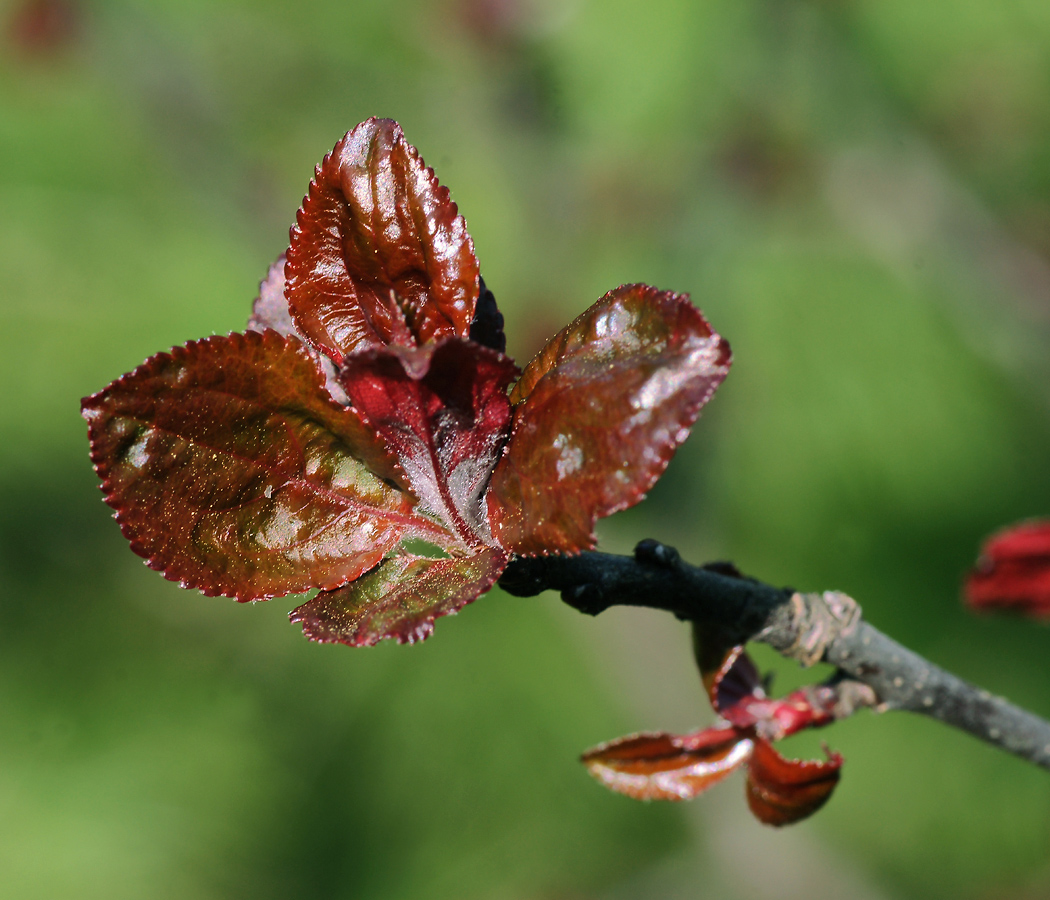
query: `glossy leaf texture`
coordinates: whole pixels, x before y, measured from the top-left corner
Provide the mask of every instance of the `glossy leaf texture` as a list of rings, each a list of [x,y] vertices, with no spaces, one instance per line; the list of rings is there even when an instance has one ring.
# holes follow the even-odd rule
[[[447,337],[468,337],[479,294],[479,271],[470,236],[454,202],[393,120],[372,118],[362,123],[341,139],[317,169],[292,231],[287,257],[287,293],[293,318],[302,334],[340,365],[346,355],[369,347],[396,344],[411,346]]]
[[[644,285],[626,285],[609,293],[553,338],[523,372],[510,397],[515,406],[512,436],[494,473],[488,503],[494,534],[504,547],[520,555],[580,551],[594,546],[594,521],[639,502],[663,472],[676,448],[685,440],[703,405],[728,373],[731,357],[728,343],[714,332],[686,296],[660,291]]]
[[[584,754],[582,760],[592,775],[611,790],[639,800],[677,800],[692,799],[743,765],[747,768],[746,795],[753,814],[763,823],[778,826],[797,822],[815,812],[827,801],[839,781],[842,757],[833,753],[826,762],[808,762],[784,759],[765,739],[748,735],[740,729],[715,727],[684,736],[659,733],[634,735],[604,744]]]
[[[506,389],[519,371],[507,357],[466,340],[450,339],[416,348],[373,348],[348,357],[341,373],[341,381],[352,404],[369,428],[379,435],[391,455],[398,460],[422,506],[450,526],[467,547],[493,543],[482,498],[508,430],[511,412]]]
[[[433,541],[447,540],[446,532],[413,510],[415,501],[381,444],[352,411],[335,404],[324,390],[320,371],[297,340],[268,331],[201,340],[156,356],[82,403],[95,464],[105,496],[133,549],[168,578],[210,594],[224,594],[245,601],[344,584],[374,566],[403,537],[415,534]]]
[[[394,638],[400,643],[413,643],[430,636],[435,618],[456,612],[492,586],[506,565],[507,557],[501,550],[487,548],[470,557],[452,558],[431,558],[405,554],[389,557],[362,577],[339,589],[321,592],[290,614],[291,621],[301,623],[307,637],[320,642],[338,642],[354,646],[372,645],[385,638]]]
[[[607,788],[638,800],[690,800],[725,778],[747,760],[751,752],[752,741],[732,729],[708,729],[691,735],[679,736],[663,733],[650,733],[633,735],[603,744],[585,753],[581,758],[590,773]]]
[[[611,789],[638,799],[687,799],[695,796],[743,764],[747,765],[747,799],[754,814],[766,824],[781,825],[800,820],[815,811],[828,799],[838,780],[842,759],[837,753],[826,762],[807,762],[783,759],[770,744],[804,728],[819,727],[833,721],[834,689],[821,685],[798,690],[779,700],[766,697],[759,671],[742,646],[726,646],[719,637],[694,627],[694,651],[709,698],[720,718],[714,727],[683,736],[660,733],[636,735],[603,744],[582,756],[591,774]]]
[[[304,347],[324,374],[326,389],[339,404],[348,405],[348,400],[338,380],[338,370],[332,361],[318,352],[298,329],[292,319],[285,292],[286,282],[284,271],[285,267],[285,256],[283,252],[269,268],[259,288],[259,293],[253,304],[252,313],[247,324],[247,330],[260,332],[271,329],[283,335],[295,337],[301,341]]]
[[[831,754],[827,761],[802,761],[784,759],[768,741],[760,739],[755,742],[749,763],[746,789],[749,807],[754,815],[765,824],[779,826],[795,823],[811,815],[825,804],[838,783],[843,760],[839,754]]]
[[[966,601],[972,608],[982,610],[1000,609],[1016,612],[1042,619],[1050,619],[1050,520],[1025,522],[1011,527],[991,537],[984,546],[976,567],[968,575],[965,586]]]

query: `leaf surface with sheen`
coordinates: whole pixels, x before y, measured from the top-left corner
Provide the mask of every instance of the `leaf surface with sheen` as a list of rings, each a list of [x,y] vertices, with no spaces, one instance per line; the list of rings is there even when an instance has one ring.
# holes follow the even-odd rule
[[[639,800],[680,800],[691,799],[725,778],[748,759],[752,741],[731,729],[707,729],[691,735],[680,736],[663,733],[647,733],[628,736],[601,745],[583,754],[582,760],[590,773],[605,786],[617,792]]]
[[[336,402],[347,406],[346,395],[338,381],[336,368],[330,359],[320,353],[298,329],[292,319],[285,292],[285,256],[283,252],[270,267],[259,288],[259,293],[253,304],[252,313],[248,321],[246,330],[260,332],[271,329],[283,335],[298,338],[324,374],[326,388]]]
[[[842,758],[838,753],[831,754],[826,762],[790,760],[780,755],[767,740],[755,740],[755,745],[748,767],[747,796],[750,809],[759,820],[768,825],[780,826],[800,821],[815,812],[826,803],[839,780]]]
[[[610,292],[552,339],[523,372],[510,397],[515,406],[512,436],[493,476],[488,503],[495,536],[505,548],[521,555],[577,551],[594,547],[594,521],[639,502],[663,472],[676,448],[684,441],[701,408],[728,373],[731,358],[728,343],[715,333],[687,297],[640,285],[627,285]]]
[[[446,522],[467,546],[493,543],[482,498],[509,426],[511,411],[506,389],[518,370],[507,357],[466,340],[450,339],[416,348],[374,348],[348,357],[341,373],[342,383],[352,404],[367,425],[381,437],[391,455],[396,458],[423,507]]]
[[[379,443],[352,411],[334,404],[322,388],[322,375],[299,341],[268,331],[206,339],[160,354],[83,402],[94,462],[106,497],[133,549],[169,578],[210,595],[223,594],[245,601],[344,584],[372,567],[405,535],[418,533],[436,542],[447,537],[433,522],[413,511],[414,498],[397,483],[404,480]]]
[[[338,642],[354,646],[372,645],[385,638],[394,638],[400,643],[412,643],[423,640],[432,633],[434,619],[456,612],[492,586],[504,568],[507,558],[501,550],[489,548],[469,557],[434,558],[400,554],[385,559],[375,568],[353,582],[335,590],[322,592],[289,614],[291,621],[302,623],[304,635],[318,642]]]
[[[394,343],[408,346],[446,337],[467,337],[479,295],[479,271],[470,236],[454,202],[393,120],[372,118],[362,123],[340,140],[317,169],[292,231],[286,269],[289,304],[297,326],[316,347],[340,364],[346,355],[367,347]]]

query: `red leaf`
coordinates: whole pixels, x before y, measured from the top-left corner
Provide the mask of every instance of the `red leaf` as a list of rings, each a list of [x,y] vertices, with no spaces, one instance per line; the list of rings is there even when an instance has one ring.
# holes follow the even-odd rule
[[[488,505],[495,535],[502,545],[516,553],[573,552],[594,546],[594,520],[637,503],[659,477],[706,402],[728,372],[730,357],[729,345],[713,331],[686,296],[656,290],[644,285],[629,285],[613,290],[559,333],[526,368],[510,397],[516,406],[511,441],[493,476]]]
[[[493,543],[483,505],[483,493],[509,427],[510,407],[506,389],[518,371],[509,358],[466,340],[450,339],[416,348],[373,348],[347,358],[341,377],[349,399],[367,425],[381,436],[392,456],[397,458],[422,506],[446,522],[467,546]]]
[[[790,760],[784,758],[766,740],[756,739],[748,768],[747,797],[751,811],[762,823],[778,826],[794,823],[809,816],[823,806],[838,783],[843,759],[838,753],[830,754],[827,762]]]
[[[581,758],[591,774],[610,789],[638,800],[680,800],[691,799],[725,778],[748,758],[753,743],[733,729],[707,729],[688,736],[677,736],[664,733],[637,734],[603,744],[585,753]]]
[[[297,329],[292,319],[285,293],[285,255],[281,254],[269,268],[265,277],[260,284],[259,294],[253,304],[252,314],[247,323],[247,330],[254,331],[274,330],[283,335],[298,338],[325,376],[325,386],[335,401],[343,405],[348,405],[348,399],[338,380],[338,370],[331,360],[319,353]]]
[[[451,537],[429,520],[411,511],[415,500],[395,484],[401,477],[376,439],[350,410],[335,405],[323,390],[320,373],[297,340],[269,332],[208,338],[158,355],[82,403],[95,465],[104,493],[133,549],[170,579],[212,595],[225,594],[244,601],[343,584],[375,565],[404,535],[417,534],[437,542]]]
[[[292,231],[286,271],[292,317],[314,345],[340,363],[345,355],[367,347],[394,343],[410,345],[446,337],[467,337],[479,293],[479,272],[470,236],[455,204],[394,121],[372,118],[347,133],[317,169]]]
[[[1007,609],[1039,618],[1050,618],[1050,521],[1030,521],[1008,528],[989,539],[983,548],[977,566],[968,576],[965,587],[966,602],[975,609]]]
[[[355,581],[336,590],[322,592],[289,614],[292,622],[301,622],[305,636],[320,642],[338,642],[355,646],[372,645],[385,638],[394,638],[400,643],[414,643],[430,636],[435,618],[456,612],[492,586],[506,565],[507,556],[498,549],[485,549],[471,557],[435,559],[404,554],[391,557]]]
[[[754,663],[741,645],[717,652],[708,643],[701,640],[697,655],[701,670],[702,679],[713,707],[720,715],[729,718],[728,713],[746,699],[765,696],[760,675]],[[734,723],[744,728],[754,722]]]
[[[805,728],[824,726],[834,721],[834,710],[837,694],[829,686],[815,686],[795,691],[780,700],[767,697],[757,667],[741,645],[722,651],[718,650],[719,645],[705,639],[697,629],[697,656],[703,680],[713,707],[720,716],[737,729],[750,731],[770,740],[779,740]]]

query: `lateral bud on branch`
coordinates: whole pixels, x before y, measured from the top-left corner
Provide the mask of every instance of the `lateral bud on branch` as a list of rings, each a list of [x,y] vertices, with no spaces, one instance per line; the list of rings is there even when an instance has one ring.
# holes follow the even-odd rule
[[[755,638],[768,643],[785,656],[808,668],[823,660],[828,649],[839,637],[847,637],[855,631],[862,618],[861,608],[853,598],[839,591],[827,591],[820,593],[795,592],[778,613],[777,619]]]

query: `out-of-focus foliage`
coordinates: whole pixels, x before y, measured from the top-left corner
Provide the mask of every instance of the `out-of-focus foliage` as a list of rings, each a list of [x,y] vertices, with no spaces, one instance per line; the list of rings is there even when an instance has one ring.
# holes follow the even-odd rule
[[[721,721],[717,725],[686,735],[642,733],[604,743],[584,754],[582,759],[592,775],[611,789],[637,799],[685,800],[694,798],[742,766],[746,768],[746,795],[751,812],[764,824],[778,826],[797,823],[823,807],[839,781],[842,756],[828,752],[828,761],[785,759],[771,743],[806,728],[821,727],[833,721],[838,696],[834,688],[824,685],[801,689],[779,700],[767,697],[758,670],[741,645],[726,649],[720,640],[699,636],[697,660],[711,702]]]
[[[864,0],[650,1],[485,0],[222,3],[6,0],[0,4],[0,509],[0,898],[222,897],[527,898],[695,896],[691,872],[723,897],[752,896],[726,863],[732,848],[763,839],[717,809],[740,807],[737,783],[704,797],[706,833],[676,808],[644,807],[604,794],[574,763],[575,752],[613,733],[674,725],[625,706],[609,673],[632,664],[585,643],[586,627],[554,602],[488,596],[425,646],[352,652],[299,639],[278,601],[246,609],[176,589],[142,567],[106,516],[87,463],[77,402],[159,349],[243,326],[260,277],[283,247],[313,165],[345,129],[375,113],[398,119],[460,205],[520,360],[614,283],[642,281],[691,295],[734,347],[734,371],[651,497],[600,533],[610,550],[652,535],[697,560],[726,557],[766,580],[853,593],[876,625],[967,678],[1049,714],[1048,632],[1030,623],[969,616],[958,602],[959,583],[982,537],[1004,524],[1050,511],[1050,336],[1050,6],[1024,0],[946,5]],[[821,859],[887,897],[1038,897],[1050,894],[1050,783],[1044,773],[921,718],[856,716],[825,734],[849,762],[833,800],[798,832],[827,848]],[[817,756],[816,736],[788,739],[785,753]],[[702,723],[700,682],[665,686],[693,699]],[[684,628],[680,642],[654,652],[689,656]]]
[[[1009,526],[990,537],[984,544],[976,565],[968,575],[965,587],[965,599],[974,610],[1000,610],[1018,613],[1045,620],[1050,616],[1050,520],[1032,520]]]

